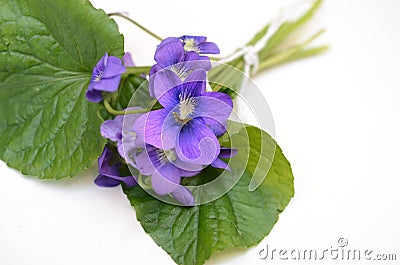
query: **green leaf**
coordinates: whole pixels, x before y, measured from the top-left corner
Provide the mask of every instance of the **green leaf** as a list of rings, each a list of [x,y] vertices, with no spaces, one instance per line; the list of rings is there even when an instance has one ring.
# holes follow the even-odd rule
[[[236,147],[242,147],[232,164],[233,171],[242,166],[246,169],[237,184],[230,191],[220,198],[209,203],[193,207],[183,207],[167,204],[152,197],[139,187],[129,188],[123,188],[126,195],[136,210],[136,215],[145,230],[174,260],[178,264],[203,264],[213,253],[233,248],[244,248],[258,243],[269,233],[278,219],[278,214],[282,212],[294,194],[293,177],[290,165],[273,139],[266,133],[255,127],[247,126],[231,137],[231,142],[223,144],[229,147],[231,143]],[[193,178],[188,178],[189,182],[197,181],[199,183],[212,179],[217,175],[219,170],[208,167],[200,175]],[[260,186],[253,192],[249,192],[249,184],[254,174],[263,174],[267,176]],[[271,168],[265,167],[268,157],[264,153],[265,147],[273,148],[274,156]],[[251,139],[250,146],[247,139]],[[242,151],[247,148],[249,152]]]
[[[308,48],[303,49],[295,53],[290,57],[290,61],[294,61],[297,60],[314,56],[319,55],[326,52],[329,48],[327,45],[324,45],[320,46]],[[289,62],[288,60],[287,62]]]
[[[144,78],[133,74],[131,74],[127,76],[122,78],[121,81],[118,92],[114,94],[115,96],[111,98],[111,102],[110,102],[112,107],[117,110],[122,110],[128,107],[130,101],[132,97],[137,90],[143,83],[148,81]]]
[[[228,94],[234,99],[242,87],[243,80],[249,78],[243,72],[243,63],[234,66],[229,65],[231,64],[216,64],[207,74],[210,86],[212,87],[213,91],[217,91],[222,92]]]
[[[320,30],[315,34],[305,41],[303,43],[295,45],[285,50],[281,51],[276,54],[273,54],[266,60],[259,65],[259,70],[264,70],[270,67],[296,60],[308,57],[314,56],[326,51],[328,47],[327,46],[323,46],[312,48],[308,48],[308,45],[322,34],[325,30]]]
[[[107,16],[104,11],[95,9],[87,0],[65,0],[61,1],[43,0],[0,0],[0,158],[10,166],[19,170],[24,174],[47,178],[58,179],[75,175],[92,164],[100,153],[105,142],[99,133],[100,120],[97,115],[100,105],[85,101],[85,94],[93,68],[105,52],[117,56],[123,56],[123,36],[119,33],[116,23]]]
[[[130,75],[126,81],[121,88],[123,90],[130,90],[129,95],[125,93],[123,102],[124,106],[135,107],[141,107],[145,108],[149,107],[149,103],[155,99],[149,96],[149,83],[147,79],[140,76],[134,75]]]
[[[278,48],[287,38],[291,34],[299,28],[310,20],[323,2],[323,0],[316,0],[307,12],[306,12],[299,18],[295,21],[291,22],[284,22],[278,29],[269,39],[264,49],[259,53],[259,57],[263,60],[269,56],[271,52]]]

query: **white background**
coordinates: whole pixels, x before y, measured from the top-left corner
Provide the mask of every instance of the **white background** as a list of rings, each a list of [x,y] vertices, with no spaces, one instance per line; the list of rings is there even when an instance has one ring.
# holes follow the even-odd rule
[[[342,237],[348,240],[350,249],[368,249],[381,253],[395,253],[400,260],[399,246],[400,242],[399,215],[400,115],[400,38],[399,34],[400,16],[400,2],[395,0],[359,0],[339,1],[327,0],[311,23],[300,35],[305,37],[323,26],[327,31],[319,42],[329,44],[332,48],[324,55],[290,64],[260,74],[255,80],[269,103],[275,120],[277,140],[293,167],[296,193],[269,236],[256,246],[244,251],[230,251],[226,254],[217,254],[206,264],[340,264],[328,258],[321,262],[301,261],[260,260],[258,253],[265,247],[280,249],[313,249],[320,250],[337,248],[337,240]],[[139,264],[174,264],[168,255],[151,240],[136,220],[135,214],[119,188],[103,189],[96,187],[92,182],[96,172],[96,167],[73,179],[56,182],[35,180],[8,168],[0,162],[0,264],[4,265]],[[179,36],[183,34],[206,35],[221,47],[222,54],[228,54],[243,44],[275,14],[287,2],[277,1],[173,1],[110,1],[92,0],[94,5],[107,11],[128,11],[133,18],[162,36]],[[152,58],[157,41],[124,21],[117,19],[126,38],[126,49],[131,52],[138,66],[153,64]],[[367,264],[387,264],[371,261]],[[366,264],[365,260],[355,264]]]

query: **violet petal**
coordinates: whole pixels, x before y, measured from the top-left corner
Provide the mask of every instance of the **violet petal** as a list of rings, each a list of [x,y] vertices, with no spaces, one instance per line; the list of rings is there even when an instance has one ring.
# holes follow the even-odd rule
[[[144,135],[144,141],[158,148],[165,149],[171,149],[175,147],[176,138],[179,131],[180,124],[176,120],[172,112],[171,112],[166,109],[160,109],[148,113],[139,117],[136,121],[134,126],[134,130]]]
[[[231,170],[228,164],[219,158],[216,158],[211,164],[212,167],[217,168],[224,169],[226,170],[231,171]]]
[[[94,103],[98,103],[102,101],[103,99],[101,91],[95,90],[87,90],[86,93],[86,99],[89,101]]]
[[[178,156],[182,161],[205,165],[211,164],[215,159],[219,153],[220,145],[217,138],[208,126],[204,124],[201,119],[193,119],[184,125],[179,133],[178,139],[178,146],[176,147],[176,151]]]
[[[120,181],[103,175],[99,175],[95,178],[94,182],[97,186],[104,187],[114,187],[119,185],[120,183]]]
[[[198,45],[201,54],[219,54],[220,52],[220,50],[216,44],[212,42],[202,42],[204,43],[199,43]]]
[[[207,92],[196,98],[198,103],[195,109],[195,116],[206,117],[212,118],[220,123],[222,123],[226,121],[230,115],[233,107],[233,102],[229,95],[219,92]]]
[[[186,206],[193,206],[194,204],[194,198],[192,194],[187,188],[182,186],[178,186],[172,193],[172,194],[175,199],[181,203]]]
[[[168,194],[172,192],[176,189],[177,185],[179,185],[181,178],[179,174],[179,169],[172,165],[172,164],[168,164],[154,172],[151,178],[151,180],[152,186],[155,192],[160,195],[164,195]]]
[[[229,158],[237,155],[238,151],[237,149],[233,148],[229,148],[221,146],[220,151],[219,157],[222,158]]]
[[[166,69],[156,73],[154,77],[154,95],[158,100],[161,105],[167,108],[172,108],[179,103],[179,98],[177,93],[179,90],[177,86],[181,84],[180,78],[171,70]]]
[[[129,67],[134,67],[135,65],[135,63],[134,63],[130,53],[128,52],[126,52],[123,57],[122,59],[124,66]]]
[[[167,38],[157,47],[154,58],[157,63],[163,68],[173,65],[182,61],[184,57],[184,50],[182,42],[177,38]]]
[[[121,76],[114,76],[116,77],[108,78],[103,78],[98,81],[94,81],[92,84],[93,89],[101,91],[110,92],[115,92],[118,88],[120,82]]]
[[[100,132],[102,136],[103,137],[115,142],[122,140],[122,129],[123,117],[122,115],[114,118],[114,120],[108,120],[104,121],[100,127]]]

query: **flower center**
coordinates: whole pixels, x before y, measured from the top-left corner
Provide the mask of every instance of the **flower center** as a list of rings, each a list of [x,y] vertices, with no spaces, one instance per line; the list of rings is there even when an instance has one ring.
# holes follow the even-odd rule
[[[122,139],[126,142],[134,142],[132,141],[136,140],[137,135],[136,132],[132,131],[126,131],[121,134],[121,139]]]
[[[183,81],[184,81],[189,74],[189,71],[186,66],[185,68],[185,63],[179,63],[171,66],[170,69],[175,73],[176,73],[179,78]]]
[[[200,53],[200,50],[196,42],[193,38],[188,38],[190,39],[185,39],[185,43],[184,48],[186,51],[194,51],[198,53]]]
[[[192,119],[190,116],[194,111],[197,104],[197,102],[196,98],[192,97],[188,91],[184,91],[183,93],[179,94],[179,101],[180,101],[178,105],[179,113],[177,112],[173,112],[174,115],[177,121],[181,122],[184,124],[191,120]]]
[[[173,149],[167,150],[157,149],[156,152],[157,157],[160,162],[162,165],[166,165],[168,163],[172,162],[176,160],[176,155]]]
[[[179,111],[180,115],[179,116],[181,120],[185,120],[189,115],[193,113],[194,109],[195,109],[196,103],[194,98],[186,98],[188,99],[181,100],[179,104]]]
[[[99,70],[99,73],[95,76],[93,80],[96,82],[100,81],[104,72],[102,69],[100,72]]]

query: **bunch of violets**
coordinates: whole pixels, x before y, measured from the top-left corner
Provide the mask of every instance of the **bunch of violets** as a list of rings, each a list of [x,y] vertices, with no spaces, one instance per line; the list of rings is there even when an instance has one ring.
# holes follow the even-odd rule
[[[151,67],[149,79],[149,95],[157,100],[162,108],[143,113],[120,115],[111,120],[105,120],[100,129],[101,135],[109,140],[98,160],[99,174],[95,180],[96,185],[107,187],[117,186],[122,183],[130,187],[136,185],[137,176],[121,173],[121,168],[125,162],[135,168],[140,174],[151,178],[151,185],[154,192],[160,195],[172,195],[176,200],[185,205],[194,205],[194,198],[190,191],[184,186],[180,185],[182,178],[195,176],[208,166],[230,170],[229,166],[220,158],[228,158],[236,154],[237,150],[220,146],[218,137],[225,133],[227,120],[231,113],[233,105],[232,100],[228,94],[207,91],[207,71],[211,69],[210,59],[205,54],[219,54],[219,49],[216,44],[206,41],[206,37],[198,36],[183,36],[179,38],[173,37],[164,39],[157,47],[154,58],[157,63]],[[121,75],[126,72],[126,68],[134,65],[128,52],[121,60],[106,53],[94,68],[91,81],[88,88],[86,96],[89,101],[96,102],[103,101],[104,92],[116,92],[119,86]],[[141,110],[138,106],[129,110]]]

